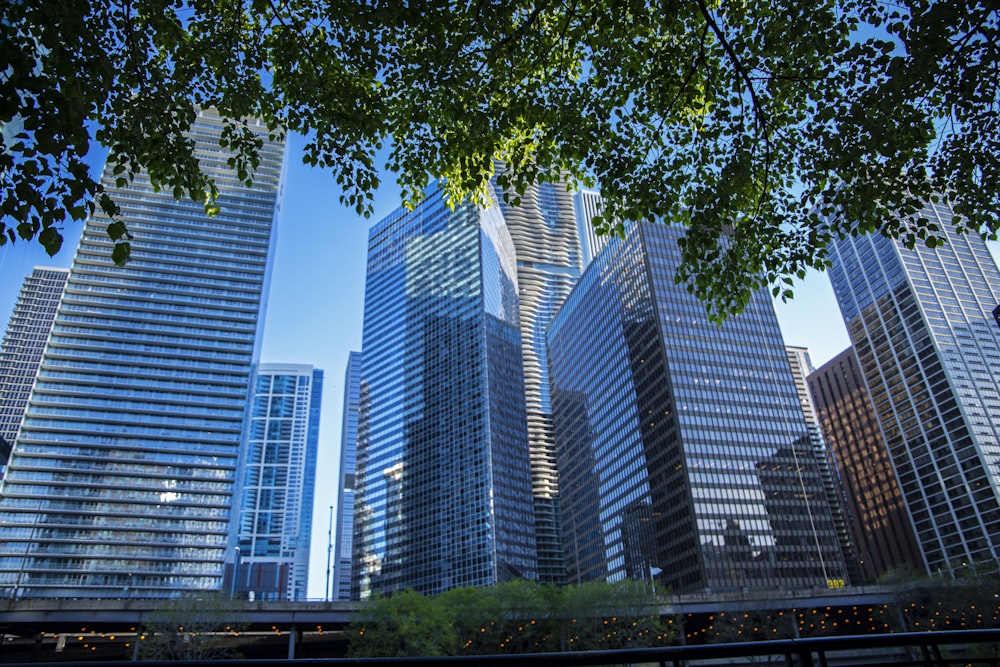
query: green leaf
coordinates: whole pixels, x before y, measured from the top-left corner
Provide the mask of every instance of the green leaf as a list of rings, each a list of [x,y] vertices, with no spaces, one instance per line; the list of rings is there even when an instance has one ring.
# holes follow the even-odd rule
[[[113,247],[112,254],[112,259],[115,265],[119,267],[123,267],[126,266],[130,259],[131,253],[131,246],[129,242],[125,241],[121,241],[116,243]]]
[[[63,242],[63,238],[59,231],[54,227],[47,227],[40,232],[38,236],[39,241],[47,253],[50,257],[56,255],[61,248]]]
[[[130,238],[124,223],[120,221],[114,221],[108,225],[106,230],[108,235],[113,241],[126,240]]]

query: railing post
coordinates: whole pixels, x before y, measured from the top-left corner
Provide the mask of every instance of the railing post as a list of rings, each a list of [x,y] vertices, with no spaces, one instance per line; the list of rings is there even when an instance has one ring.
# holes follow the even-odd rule
[[[804,646],[799,648],[797,655],[799,659],[799,667],[813,667],[812,651],[806,646]]]
[[[139,658],[139,652],[140,638],[143,632],[143,628],[141,624],[136,624],[136,630],[133,642],[131,660],[133,662],[137,662]]]

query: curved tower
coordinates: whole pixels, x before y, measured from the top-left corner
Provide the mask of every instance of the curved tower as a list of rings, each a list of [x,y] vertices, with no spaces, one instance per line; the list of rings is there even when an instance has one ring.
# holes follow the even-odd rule
[[[521,331],[528,427],[531,457],[532,486],[540,581],[560,584],[566,580],[566,569],[561,536],[555,444],[552,419],[552,406],[545,336],[549,323],[579,278],[581,270],[581,253],[572,192],[563,184],[542,183],[526,189],[518,206],[500,205],[516,251],[518,287],[521,311]]]

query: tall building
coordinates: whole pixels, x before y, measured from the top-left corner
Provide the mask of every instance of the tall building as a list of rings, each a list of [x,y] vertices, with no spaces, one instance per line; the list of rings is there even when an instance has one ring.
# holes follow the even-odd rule
[[[593,219],[601,212],[603,204],[600,192],[581,190],[576,193],[573,199],[577,225],[577,230],[581,251],[582,268],[586,269],[596,256],[608,243],[611,237],[607,235],[598,236],[593,225]]]
[[[911,520],[904,503],[873,406],[853,348],[849,348],[808,376],[809,388],[825,438],[835,462],[845,504],[847,522],[852,538],[857,566],[860,576],[856,583],[871,581],[892,570],[927,571],[916,541]]]
[[[838,240],[830,246],[831,280],[879,420],[885,442],[927,566],[932,572],[981,563],[996,564],[1000,551],[1000,397],[995,371],[1000,365],[1000,335],[989,312],[1000,300],[1000,273],[981,237],[954,233],[951,210],[943,203],[928,205],[923,214],[946,234],[947,244],[940,247],[907,249],[898,243],[878,235]]]
[[[246,188],[227,167],[228,153],[218,145],[223,125],[214,111],[201,110],[190,133],[202,168],[211,172],[219,185],[221,213],[208,220],[200,202],[175,200],[169,193],[154,191],[143,172],[127,188],[116,187],[112,164],[106,167],[101,183],[116,199],[132,236],[132,259],[125,269],[112,265],[107,216],[98,210],[85,225],[0,494],[0,588],[15,596],[83,598],[120,597],[166,597],[221,588],[237,466],[251,373],[263,316],[284,152],[282,144],[269,141],[266,126],[250,124],[264,142],[253,188]]]
[[[838,537],[770,298],[762,291],[754,293],[744,312],[719,327],[709,322],[703,304],[672,280],[681,255],[676,242],[684,230],[661,224],[645,223],[632,226],[624,238],[614,238],[590,265],[548,330],[564,534],[570,581],[594,579],[650,579],[677,592],[757,587],[843,586],[846,576]]]
[[[242,481],[236,539],[223,588],[239,594],[250,593],[258,600],[306,600],[323,380],[323,371],[309,365],[264,363],[259,365],[255,377],[242,464]]]
[[[579,278],[581,267],[580,244],[572,194],[564,184],[542,183],[526,188],[516,208],[505,203],[500,206],[516,252],[524,383],[530,451],[539,578],[544,582],[563,583],[567,577],[559,517],[558,484],[545,332],[551,320]]]
[[[845,516],[843,494],[836,476],[836,472],[824,439],[814,402],[807,383],[807,378],[814,370],[807,347],[786,346],[786,352],[797,392],[805,419],[811,444],[822,476],[825,491],[840,543],[850,582],[862,582],[862,574],[857,562],[851,537]]]
[[[517,577],[538,578],[518,304],[518,279],[514,248],[498,205],[482,210],[467,204],[450,210],[437,190],[414,210],[394,213],[370,229],[365,299],[355,492],[354,561],[353,598],[408,588],[430,595],[458,586],[483,586]]]
[[[338,504],[336,526],[336,546],[331,597],[335,600],[349,600],[351,595],[354,512],[354,494],[358,432],[358,423],[361,395],[361,382],[362,360],[360,352],[352,351],[349,356],[344,385],[344,400],[340,455]]]
[[[48,267],[35,267],[31,275],[26,277],[5,334],[0,354],[0,471],[1,475],[16,437],[51,329],[68,274],[68,270]]]

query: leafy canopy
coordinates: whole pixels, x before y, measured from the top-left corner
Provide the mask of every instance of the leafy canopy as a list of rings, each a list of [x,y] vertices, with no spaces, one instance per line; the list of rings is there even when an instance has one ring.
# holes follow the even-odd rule
[[[115,177],[125,185],[144,168],[155,185],[216,207],[213,182],[200,172],[185,134],[193,119],[192,105],[214,106],[230,121],[222,143],[233,151],[231,166],[250,181],[259,144],[239,119],[259,116],[276,133],[291,130],[309,136],[303,161],[330,169],[343,191],[342,202],[367,215],[384,167],[397,175],[406,205],[418,202],[431,178],[443,178],[449,197],[483,199],[497,159],[511,166],[500,182],[511,199],[536,179],[599,185],[607,205],[600,226],[611,233],[630,220],[654,218],[689,226],[679,275],[718,318],[740,310],[754,288],[772,284],[776,295],[790,296],[794,277],[826,263],[825,246],[834,236],[879,231],[909,243],[939,244],[942,233],[919,214],[924,201],[943,197],[955,207],[961,228],[996,237],[1000,195],[1000,132],[998,116],[998,9],[986,0],[746,0],[724,3],[717,0],[511,0],[503,2],[440,0],[236,0],[14,0],[0,5],[0,119],[4,133],[0,170],[0,242],[36,239],[51,253],[58,251],[65,219],[83,220],[97,205],[114,215],[118,207],[82,163],[92,135],[109,149]],[[119,220],[108,231],[125,249],[114,259],[127,259],[127,233]],[[387,165],[375,162],[383,144],[388,150]]]
[[[513,580],[487,588],[464,587],[450,590],[435,597],[426,597],[412,590],[372,598],[359,611],[359,616],[347,629],[350,657],[381,657],[502,654],[646,647],[668,645],[676,639],[679,625],[674,619],[660,617],[659,602],[642,583],[629,581],[612,584],[600,581],[561,587],[522,580]]]

